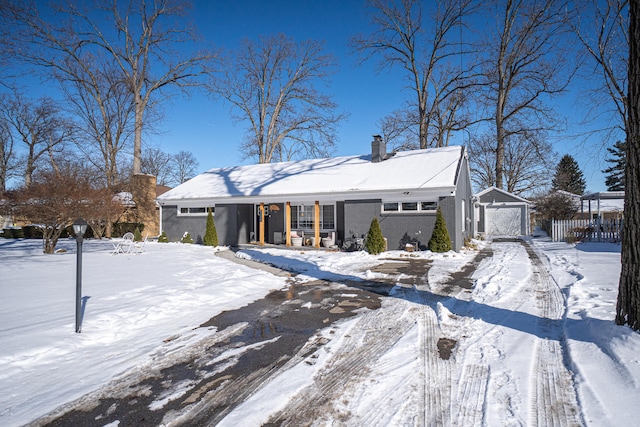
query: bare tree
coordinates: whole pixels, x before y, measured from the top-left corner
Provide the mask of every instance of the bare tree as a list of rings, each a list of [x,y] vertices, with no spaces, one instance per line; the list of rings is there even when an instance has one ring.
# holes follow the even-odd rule
[[[575,18],[568,22],[591,61],[584,61],[588,66],[584,70],[594,88],[591,92],[588,101],[591,108],[586,119],[590,121],[598,116],[606,115],[607,128],[597,130],[606,132],[608,140],[619,137],[619,132],[626,132],[627,126],[627,80],[629,39],[628,28],[628,16],[629,0],[592,0],[590,5],[586,8],[584,4],[576,5]]]
[[[234,116],[238,121],[249,122],[248,136],[241,149],[247,158],[255,158],[258,163],[315,157],[327,156],[334,146],[335,126],[344,116],[335,113],[336,105],[330,97],[318,91],[317,86],[324,82],[335,65],[334,58],[322,53],[323,43],[314,41],[295,42],[282,34],[274,37],[263,37],[257,42],[245,40],[238,52],[226,61],[228,65],[224,75],[213,82],[213,89],[234,106],[237,112]]]
[[[382,130],[382,136],[386,144],[387,148],[393,151],[402,151],[413,150],[419,148],[418,142],[419,136],[415,124],[417,121],[414,113],[414,109],[409,106],[406,108],[396,110],[379,120],[378,124]]]
[[[120,78],[112,62],[87,54],[83,61],[68,64],[68,70],[75,77],[62,87],[69,110],[78,118],[77,137],[77,148],[82,152],[92,165],[102,172],[103,181],[105,186],[112,188],[122,181],[121,171],[123,161],[122,157],[132,134],[133,108],[127,87]]]
[[[14,174],[17,168],[14,150],[14,139],[7,122],[4,119],[0,118],[0,195],[7,189],[7,182]]]
[[[517,195],[529,194],[535,190],[548,186],[551,180],[555,157],[551,144],[545,138],[543,132],[533,132],[513,135],[506,139],[504,162],[504,171],[506,190]],[[495,186],[495,136],[488,132],[477,137],[471,138],[468,146],[470,167],[474,183],[480,189]]]
[[[199,163],[195,157],[191,152],[181,151],[171,157],[172,170],[170,182],[176,185],[178,185],[192,178],[196,175]]]
[[[156,176],[158,186],[159,185],[170,185],[170,180],[174,172],[173,156],[161,150],[161,149],[153,147],[143,151],[141,162],[141,173],[148,174]]]
[[[621,257],[621,271],[615,321],[619,325],[628,324],[633,330],[640,330],[640,250],[640,185],[640,2],[636,0],[630,1],[628,80],[628,109],[626,149],[625,190],[624,217]]]
[[[463,18],[477,10],[477,3],[470,0],[438,0],[434,2],[422,2],[418,0],[369,0],[373,10],[372,20],[375,32],[367,36],[360,35],[352,39],[352,46],[367,59],[378,55],[380,68],[399,66],[406,72],[407,87],[416,97],[412,107],[417,111],[415,125],[418,129],[419,147],[442,146],[448,142],[448,134],[460,128],[464,121],[459,120],[458,116],[462,92],[473,84],[470,79],[470,69],[464,70],[459,66],[460,56],[469,52],[469,45],[462,41],[461,37],[453,37],[454,30],[463,26]],[[432,4],[433,8],[427,16],[423,16],[423,8],[424,4]]]
[[[43,156],[48,156],[53,168],[56,168],[54,153],[62,150],[64,142],[71,139],[73,132],[73,127],[70,121],[63,116],[57,104],[51,99],[46,97],[36,101],[31,101],[16,93],[12,95],[0,95],[0,114],[5,122],[10,125],[11,132],[15,132],[15,138],[23,143],[26,150],[24,157],[24,183],[27,188],[30,184],[38,162]]]
[[[552,0],[496,0],[496,8],[501,14],[497,26],[496,38],[490,38],[485,42],[484,81],[485,90],[479,94],[486,103],[488,109],[493,112],[492,120],[496,134],[495,139],[495,186],[503,189],[505,174],[505,161],[507,141],[511,136],[525,132],[550,131],[558,128],[560,124],[556,114],[547,102],[549,98],[564,92],[573,74],[572,70],[567,70],[566,52],[562,44],[562,32],[566,25],[566,6],[562,1]]]
[[[39,15],[38,7],[25,1],[10,10],[12,21],[19,25],[16,35],[24,47],[15,51],[21,60],[44,67],[44,73],[55,73],[55,77],[64,84],[78,81],[77,69],[83,69],[86,59],[109,57],[119,73],[119,79],[125,84],[130,96],[129,101],[134,111],[133,173],[140,173],[141,146],[143,128],[146,111],[160,94],[173,87],[185,88],[198,83],[198,77],[209,72],[209,65],[214,56],[210,51],[195,52],[192,47],[196,37],[191,28],[185,26],[183,21],[188,5],[180,0],[158,0],[153,2],[96,0],[90,5],[69,0],[54,9],[57,20],[48,20]]]

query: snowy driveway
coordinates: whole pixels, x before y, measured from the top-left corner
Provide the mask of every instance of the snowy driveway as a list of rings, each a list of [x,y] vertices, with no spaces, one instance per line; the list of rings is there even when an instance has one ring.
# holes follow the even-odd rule
[[[111,242],[86,241],[84,294],[88,301],[81,334],[74,334],[74,242],[61,242],[69,253],[42,256],[39,241],[0,241],[0,258],[3,268],[0,305],[0,424],[10,426],[57,424],[120,425],[184,425],[205,424],[254,426],[273,425],[361,426],[460,425],[505,426],[634,425],[640,378],[640,334],[613,324],[620,261],[619,246],[611,244],[568,245],[537,238],[524,243],[513,241],[476,242],[484,249],[441,254],[392,251],[379,255],[267,249],[243,251],[237,255],[300,273],[294,279],[222,260],[214,249],[196,245],[148,244],[143,255],[111,256]]]
[[[153,363],[77,401],[63,410],[65,416],[40,420],[48,425],[85,425],[96,421],[129,425],[247,425],[248,412],[273,425],[432,425],[451,426],[523,424],[542,426],[568,426],[583,425],[571,374],[566,367],[563,330],[559,322],[565,311],[564,297],[534,250],[525,242],[496,241],[460,271],[429,281],[430,262],[409,257],[390,260],[369,269],[372,279],[363,281],[337,276],[343,283],[314,280],[278,291],[241,309],[222,313],[201,326],[212,332],[189,349],[155,354]],[[270,389],[285,381],[293,371],[312,368],[315,374],[289,390],[278,404],[273,404]],[[480,282],[472,289],[472,276],[480,264],[502,283]],[[529,260],[521,265],[511,263],[508,258]],[[527,257],[514,258],[519,251],[526,251]],[[521,365],[529,366],[523,378]],[[390,295],[380,301],[379,295]]]

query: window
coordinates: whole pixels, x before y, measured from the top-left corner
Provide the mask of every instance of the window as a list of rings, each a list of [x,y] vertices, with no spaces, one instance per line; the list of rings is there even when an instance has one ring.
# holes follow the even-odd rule
[[[179,211],[181,216],[182,215],[207,215],[209,210],[210,209],[214,214],[215,212],[215,207],[181,207]]]
[[[291,229],[300,229],[313,230],[315,225],[315,205],[311,204],[312,205],[291,205]],[[335,205],[320,205],[320,228],[323,230],[335,230]]]
[[[335,229],[335,222],[334,205],[321,205],[321,229],[326,230],[331,230]]]
[[[400,213],[432,212],[436,211],[439,203],[436,201],[431,201],[429,202],[384,202],[382,205],[382,213],[393,213],[395,212]]]
[[[383,211],[386,212],[391,212],[398,211],[399,209],[399,204],[397,203],[384,203],[383,206]]]

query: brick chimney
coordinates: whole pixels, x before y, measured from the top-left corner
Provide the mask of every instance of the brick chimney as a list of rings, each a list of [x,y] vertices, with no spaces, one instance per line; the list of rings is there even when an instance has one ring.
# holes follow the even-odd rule
[[[387,157],[386,148],[386,144],[383,139],[380,135],[373,135],[373,140],[371,144],[372,148],[372,152],[371,163],[375,163],[383,161]]]

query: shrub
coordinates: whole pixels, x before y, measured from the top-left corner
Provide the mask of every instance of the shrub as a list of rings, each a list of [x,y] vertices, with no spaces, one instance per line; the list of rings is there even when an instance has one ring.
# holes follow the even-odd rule
[[[121,237],[128,232],[135,233],[135,230],[138,229],[142,232],[144,231],[144,224],[140,223],[132,222],[115,222],[112,227],[112,237]]]
[[[365,247],[367,251],[371,254],[375,255],[380,253],[385,250],[385,243],[383,235],[377,218],[374,218],[371,222],[369,230],[367,236]]]
[[[141,242],[142,240],[142,236],[140,231],[139,228],[136,228],[134,232],[134,241],[137,242]]]
[[[432,252],[446,252],[452,250],[452,245],[451,241],[445,221],[441,211],[441,207],[438,207],[436,217],[436,221],[431,239],[430,239],[428,244],[429,248]]]
[[[209,209],[206,224],[206,229],[203,241],[204,245],[209,246],[218,246],[219,243],[217,233],[213,216],[211,209]]]
[[[169,241],[167,236],[165,232],[166,231],[162,231],[162,232],[158,239],[158,242],[163,243],[168,243]]]
[[[181,243],[193,244],[193,240],[189,232],[185,232],[181,240]]]

